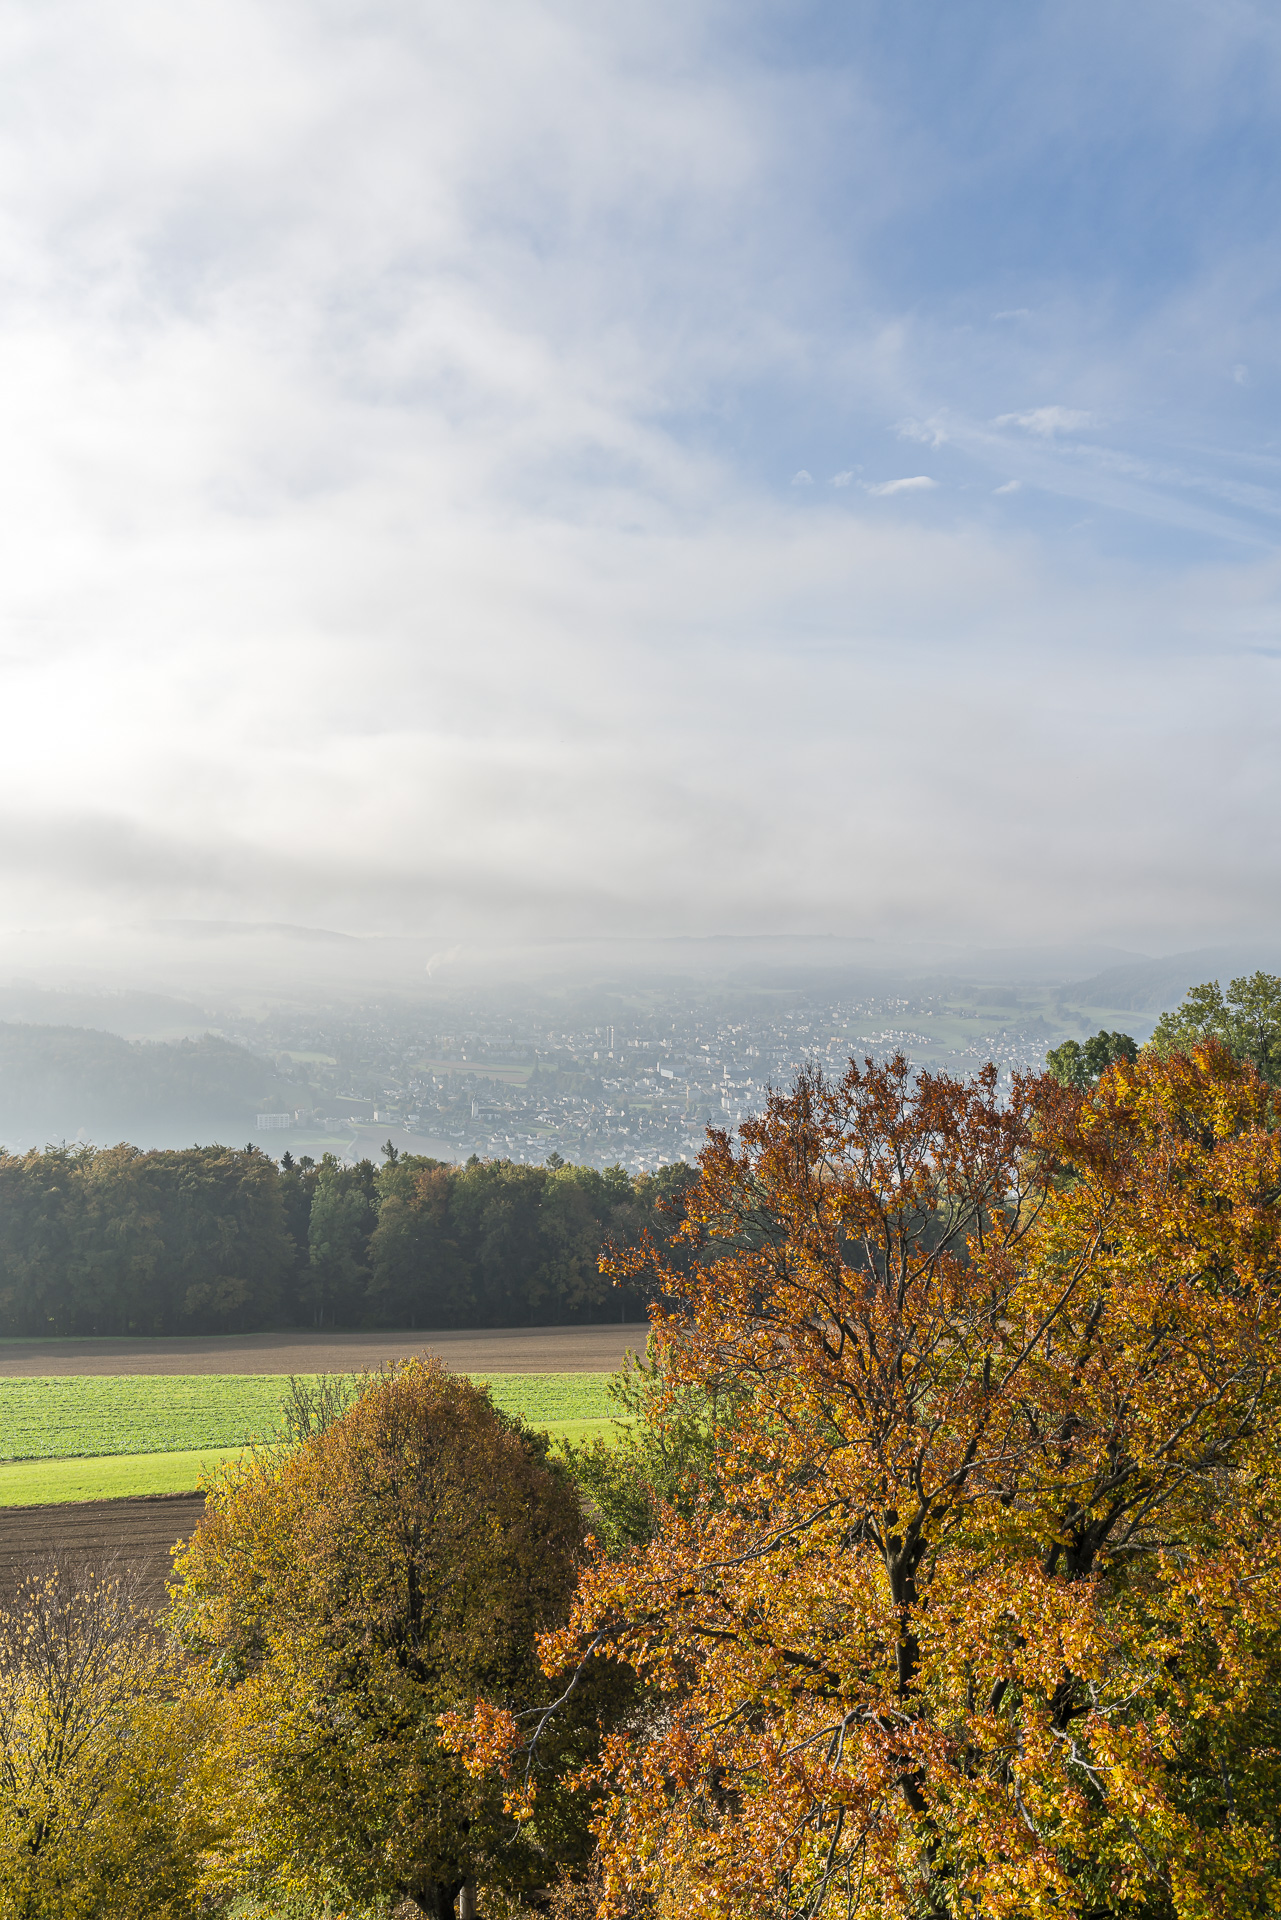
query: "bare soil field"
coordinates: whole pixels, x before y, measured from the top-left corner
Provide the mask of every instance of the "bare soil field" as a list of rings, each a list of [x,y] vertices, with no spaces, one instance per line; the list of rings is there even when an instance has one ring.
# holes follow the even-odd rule
[[[167,1600],[165,1584],[172,1570],[171,1548],[179,1538],[188,1539],[204,1510],[204,1493],[180,1493],[46,1506],[0,1508],[0,1604],[8,1601],[25,1568],[53,1549],[79,1558],[114,1552],[142,1579],[142,1600],[151,1608],[160,1608]]]
[[[255,1374],[276,1375],[356,1371],[430,1351],[452,1370],[470,1373],[554,1373],[609,1372],[619,1367],[627,1350],[644,1352],[648,1324],[579,1327],[428,1331],[406,1330],[350,1333],[291,1331],[266,1334],[138,1339],[107,1338],[0,1341],[0,1377],[93,1374]]]

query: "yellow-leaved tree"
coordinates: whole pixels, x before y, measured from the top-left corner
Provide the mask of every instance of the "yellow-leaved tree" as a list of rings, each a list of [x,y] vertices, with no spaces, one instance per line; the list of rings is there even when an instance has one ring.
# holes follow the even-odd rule
[[[649,1541],[597,1557],[582,1573],[571,1621],[541,1642],[545,1670],[561,1677],[604,1652],[636,1673],[644,1702],[589,1769],[607,1911],[639,1897],[661,1915],[995,1919],[1119,1915],[1215,1920],[1281,1911],[1281,1141],[1271,1089],[1213,1041],[1188,1054],[1117,1061],[1089,1093],[1029,1075],[1001,1099],[993,1068],[971,1082],[869,1062],[834,1084],[812,1071],[732,1140],[712,1134],[684,1233],[704,1243],[703,1263],[686,1276],[650,1256],[675,1309],[654,1318],[673,1407],[702,1391],[723,1407],[707,1462],[675,1497],[654,1497]],[[475,1770],[504,1773],[512,1806],[537,1814],[537,1723],[484,1699],[446,1733]]]
[[[195,1911],[205,1852],[217,1837],[203,1762],[210,1714],[199,1692],[186,1688],[155,1624],[137,1602],[129,1576],[109,1559],[86,1563],[55,1555],[35,1564],[0,1615],[0,1914],[7,1920],[78,1920],[110,1916],[179,1920]]]
[[[221,1694],[226,1717],[218,1776],[238,1806],[234,1837],[210,1866],[207,1891],[283,1895],[308,1912],[356,1902],[442,1916],[474,1908],[477,1884],[514,1890],[552,1880],[561,1862],[582,1860],[590,1845],[581,1809],[551,1790],[538,1822],[516,1833],[494,1784],[474,1780],[440,1742],[436,1717],[482,1693],[509,1706],[548,1697],[535,1661],[535,1635],[566,1619],[583,1530],[578,1498],[567,1474],[548,1459],[546,1442],[494,1408],[485,1391],[433,1362],[409,1361],[369,1378],[352,1402],[290,1450],[264,1450],[221,1475],[178,1571],[173,1614],[192,1669]],[[582,1694],[586,1711],[560,1725],[548,1757],[559,1773],[591,1755],[591,1687]]]

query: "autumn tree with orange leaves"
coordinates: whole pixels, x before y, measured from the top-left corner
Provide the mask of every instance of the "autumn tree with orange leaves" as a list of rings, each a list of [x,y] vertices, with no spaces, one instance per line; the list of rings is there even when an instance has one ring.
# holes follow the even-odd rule
[[[1027,1075],[1001,1099],[993,1068],[970,1082],[869,1062],[834,1084],[812,1070],[739,1135],[711,1134],[682,1234],[705,1245],[691,1276],[647,1255],[675,1310],[655,1315],[655,1335],[673,1403],[701,1389],[733,1408],[696,1483],[655,1505],[649,1543],[587,1563],[568,1626],[543,1638],[541,1660],[566,1688],[602,1657],[634,1670],[644,1707],[608,1737],[582,1785],[594,1795],[606,1911],[639,1901],[657,1915],[970,1917],[1146,1915],[1208,1920],[1281,1911],[1281,1320],[1278,1272],[1281,1141],[1271,1090],[1213,1041],[1188,1054],[1117,1061],[1091,1093]],[[545,1711],[531,1718],[483,1703],[445,1728],[475,1770],[502,1769],[518,1817],[536,1807]]]

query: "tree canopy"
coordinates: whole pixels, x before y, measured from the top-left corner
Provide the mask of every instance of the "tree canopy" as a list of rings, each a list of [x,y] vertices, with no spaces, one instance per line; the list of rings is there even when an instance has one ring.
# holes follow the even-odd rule
[[[609,1738],[592,1772],[607,1907],[646,1892],[661,1908],[721,1916],[953,1916],[1146,1915],[1192,1920],[1271,1913],[1281,1901],[1281,1474],[1281,1300],[1278,1277],[1281,1140],[1269,1087],[1213,1040],[1187,1054],[1118,1060],[1090,1092],[1027,1076],[998,1100],[994,1068],[969,1082],[871,1063],[833,1084],[811,1071],[739,1135],[711,1134],[685,1230],[711,1241],[703,1263],[683,1277],[651,1252],[656,1279],[680,1305],[654,1317],[670,1394],[717,1394],[732,1410],[678,1498],[656,1499],[650,1538],[600,1552],[582,1574],[571,1620],[541,1643],[545,1669],[562,1677],[604,1650],[636,1672],[646,1706]],[[527,1804],[528,1723],[487,1702],[450,1735],[476,1769],[506,1768],[513,1805]]]
[[[279,1167],[260,1151],[216,1146],[147,1152],[123,1144],[109,1149],[78,1147],[0,1156],[0,1333],[25,1336],[240,1331],[283,1325],[452,1327],[558,1323],[644,1313],[643,1292],[616,1293],[597,1265],[606,1240],[633,1243],[664,1220],[694,1172],[682,1165],[632,1177],[623,1170],[481,1161],[458,1167],[407,1154],[346,1166],[333,1156]]]
[[[545,1697],[534,1654],[535,1635],[566,1618],[582,1530],[579,1502],[566,1472],[548,1462],[545,1443],[493,1408],[485,1391],[434,1364],[408,1362],[374,1377],[350,1406],[283,1454],[264,1452],[219,1479],[189,1549],[179,1562],[174,1614],[188,1658],[229,1697],[222,1772],[238,1781],[245,1812],[223,1873],[228,1887],[286,1890],[312,1903],[409,1899],[443,1920],[464,1885],[524,1886],[553,1878],[557,1861],[584,1857],[588,1838],[571,1805],[549,1790],[542,1822],[515,1838],[494,1786],[474,1781],[438,1740],[436,1716],[483,1694],[513,1705]],[[589,1755],[575,1726],[561,1738],[579,1763]]]
[[[1062,1084],[1084,1090],[1095,1085],[1108,1067],[1120,1060],[1134,1060],[1138,1053],[1138,1044],[1129,1034],[1102,1030],[1082,1043],[1070,1038],[1046,1054],[1047,1069]]]
[[[95,1563],[51,1555],[29,1570],[0,1616],[0,1912],[17,1920],[185,1920],[197,1903],[204,1854],[217,1837],[217,1820],[203,1772],[208,1718],[197,1692],[180,1692],[173,1663],[119,1568],[100,1558]]]
[[[1238,1060],[1249,1062],[1271,1086],[1281,1085],[1281,977],[1260,971],[1232,980],[1225,995],[1217,979],[1192,988],[1178,1008],[1160,1015],[1150,1043],[1159,1052],[1183,1051],[1209,1038],[1220,1040]]]

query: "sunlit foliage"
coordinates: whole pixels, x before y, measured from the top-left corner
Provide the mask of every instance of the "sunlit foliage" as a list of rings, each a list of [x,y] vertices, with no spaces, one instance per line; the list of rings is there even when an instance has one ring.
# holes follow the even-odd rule
[[[1225,994],[1217,979],[1192,988],[1178,1008],[1160,1015],[1150,1043],[1161,1054],[1187,1049],[1209,1039],[1217,1039],[1239,1059],[1252,1065],[1273,1086],[1281,1084],[1281,977],[1257,970],[1253,975],[1232,980]]]
[[[1273,1913],[1281,1903],[1281,1472],[1281,1296],[1277,1293],[1281,1143],[1269,1087],[1213,1041],[1190,1054],[1117,1061],[1091,1094],[1028,1077],[1002,1102],[991,1070],[970,1083],[871,1063],[834,1084],[811,1072],[740,1135],[710,1137],[686,1232],[709,1239],[715,1256],[684,1278],[684,1305],[657,1319],[672,1410],[691,1392],[732,1396],[708,1471],[656,1506],[651,1539],[598,1555],[582,1576],[571,1621],[541,1643],[549,1674],[606,1650],[638,1674],[646,1707],[612,1735],[588,1781],[595,1793],[606,1908],[646,1895],[658,1914],[1006,1918],[1139,1914],[1194,1920]],[[529,1723],[485,1703],[450,1735],[475,1768],[505,1770],[513,1805],[529,1805]],[[682,1280],[654,1255],[661,1285],[678,1297]]]
[[[566,1617],[581,1533],[579,1502],[568,1476],[548,1463],[544,1444],[464,1379],[415,1360],[373,1378],[351,1405],[304,1409],[298,1446],[261,1454],[221,1478],[186,1555],[179,1560],[174,1615],[190,1660],[223,1693],[228,1721],[219,1765],[241,1802],[235,1841],[209,1876],[214,1889],[288,1893],[306,1912],[324,1905],[413,1899],[429,1914],[449,1913],[458,1894],[476,1883],[519,1888],[554,1878],[557,1861],[580,1859],[588,1847],[580,1815],[551,1790],[541,1820],[517,1835],[493,1785],[475,1781],[439,1743],[436,1716],[477,1696],[524,1704],[546,1697],[534,1656],[535,1635]],[[559,1768],[590,1753],[590,1716],[558,1730]]]
[[[194,1911],[204,1851],[216,1838],[217,1817],[204,1767],[211,1714],[200,1693],[184,1686],[159,1633],[134,1600],[129,1581],[109,1562],[82,1564],[52,1557],[33,1568],[0,1616],[0,1913],[8,1920],[81,1920],[81,1916],[155,1916],[175,1920]]]
[[[1046,1054],[1046,1064],[1051,1074],[1063,1084],[1083,1090],[1093,1087],[1108,1067],[1121,1060],[1133,1061],[1137,1056],[1139,1046],[1131,1036],[1122,1032],[1101,1030],[1083,1043],[1069,1038]]]

